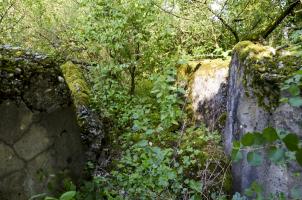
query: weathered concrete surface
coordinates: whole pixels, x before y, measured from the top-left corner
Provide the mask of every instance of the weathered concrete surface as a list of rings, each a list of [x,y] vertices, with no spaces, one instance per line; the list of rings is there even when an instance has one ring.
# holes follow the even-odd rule
[[[47,191],[47,184],[51,181],[50,177],[63,170],[68,170],[71,177],[77,178],[81,176],[81,170],[84,165],[84,151],[80,136],[80,130],[78,126],[75,114],[72,107],[68,107],[58,109],[53,113],[49,113],[50,118],[46,113],[40,112],[34,112],[30,114],[35,120],[28,125],[31,127],[24,131],[22,137],[14,143],[9,144],[5,142],[5,138],[0,140],[0,182],[4,182],[0,186],[0,199],[6,199],[10,200],[19,199],[25,199],[37,193]],[[21,105],[20,110],[24,109],[24,104],[18,105],[13,101],[7,100],[2,103],[0,108],[5,107],[4,111],[8,111],[12,108],[11,113],[21,119],[28,117],[28,113],[19,113],[15,108]],[[16,179],[18,181],[19,187],[18,193],[23,195],[17,198],[10,195],[15,195],[14,188],[6,186],[13,184],[18,185],[12,182]],[[22,127],[17,121],[16,125],[12,125],[12,127],[7,126],[5,130],[2,129],[0,134],[7,135],[11,128],[15,129],[17,124],[20,130]],[[0,120],[6,120],[6,115],[0,110]],[[38,179],[40,175],[41,180]]]
[[[191,88],[191,93],[193,108],[195,111],[196,118],[198,121],[202,121],[207,125],[210,130],[222,130],[224,126],[225,120],[226,105],[227,89],[226,91],[229,65],[229,60],[214,59],[216,60],[205,60],[200,63],[200,67],[196,71],[193,76]]]
[[[87,155],[93,155],[88,158],[91,159],[97,157],[96,152],[100,149],[100,145],[97,146],[99,149],[92,148],[93,144],[100,144],[103,136],[102,125],[98,117],[89,110],[88,102],[78,101],[76,93],[80,91],[73,91],[66,73],[63,73],[60,67],[60,61],[24,50],[8,46],[0,46],[0,200],[27,200],[33,195],[46,192],[54,192],[48,189],[50,185],[54,186],[58,183],[58,179],[63,179],[62,173],[76,181],[81,178]],[[72,65],[74,69],[77,66]],[[80,81],[85,84],[84,80]],[[81,111],[85,108],[85,112]],[[91,122],[87,118],[92,119]]]
[[[196,62],[190,62],[186,65],[181,68],[183,75],[186,75],[188,80],[188,88],[195,120],[198,123],[202,122],[211,130],[217,130],[222,131],[224,127],[226,115],[227,84],[229,64],[230,60],[214,59],[206,59],[201,61]]]
[[[296,133],[302,138],[302,129],[301,125],[302,117],[302,108],[294,108],[286,104],[278,104],[280,96],[280,83],[283,82],[286,73],[290,74],[290,69],[295,70],[300,68],[302,59],[294,56],[290,57],[283,57],[282,55],[290,55],[289,53],[277,52],[272,48],[254,44],[250,42],[244,42],[238,44],[235,48],[230,66],[227,108],[227,121],[225,131],[225,144],[227,153],[230,153],[233,141],[240,139],[246,132],[260,132],[265,128],[269,126]],[[255,180],[262,185],[266,195],[272,193],[274,194],[282,192],[285,194],[287,199],[290,199],[290,190],[295,186],[302,188],[302,177],[293,176],[296,173],[302,173],[302,168],[293,163],[290,164],[285,167],[277,166],[266,159],[264,163],[258,167],[252,167],[247,163],[245,154],[244,159],[237,164],[232,165],[234,190],[243,193],[250,185]],[[280,66],[284,66],[287,71],[281,71]]]

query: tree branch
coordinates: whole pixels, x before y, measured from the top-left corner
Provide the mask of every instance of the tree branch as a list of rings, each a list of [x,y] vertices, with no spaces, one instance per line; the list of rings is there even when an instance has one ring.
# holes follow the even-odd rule
[[[7,15],[10,9],[14,6],[15,2],[14,0],[13,2],[11,2],[9,6],[8,6],[4,12],[5,13],[1,13],[3,14],[0,16],[0,25],[2,23],[4,19]]]
[[[177,18],[185,20],[191,20],[182,16],[177,15],[172,12],[168,11],[164,9],[160,6],[156,5],[158,4],[153,3],[153,5],[162,11]]]
[[[277,17],[275,21],[268,26],[260,35],[263,39],[265,39],[277,28],[279,24],[281,24],[284,19],[293,11],[296,6],[298,6],[301,2],[301,0],[296,0],[296,1],[289,5],[289,7],[282,12],[279,17]]]
[[[217,17],[221,22],[233,35],[236,41],[237,42],[241,41],[240,40],[238,33],[224,20],[221,16],[217,14],[209,7],[208,8],[208,9],[211,13],[215,15],[215,17]]]

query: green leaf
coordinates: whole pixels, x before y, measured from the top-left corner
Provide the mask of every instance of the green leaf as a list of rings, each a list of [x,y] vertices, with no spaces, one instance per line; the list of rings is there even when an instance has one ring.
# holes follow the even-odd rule
[[[148,145],[148,141],[146,140],[143,140],[139,141],[137,144],[136,142],[136,146],[140,147],[144,147]]]
[[[277,133],[275,129],[271,127],[268,127],[264,129],[263,132],[263,137],[269,142],[273,142],[277,140],[279,138]]]
[[[289,89],[288,89],[290,93],[292,96],[296,96],[300,94],[300,90],[298,86],[296,85],[291,85]]]
[[[285,156],[285,154],[284,150],[280,148],[273,147],[271,148],[270,149],[268,155],[270,160],[274,163],[277,164],[281,162],[281,160],[282,162]]]
[[[280,101],[280,103],[288,103],[288,98],[281,98]]]
[[[257,145],[262,145],[266,142],[264,137],[263,134],[259,133],[260,132],[256,132],[252,134],[254,134],[254,143],[252,144]]]
[[[254,144],[255,136],[253,133],[246,133],[246,134],[242,136],[241,141],[241,143],[245,146],[252,146]]]
[[[297,151],[298,149],[299,138],[298,137],[296,134],[291,133],[287,135],[283,138],[283,141],[288,149],[291,151]]]
[[[153,134],[154,132],[154,130],[152,129],[147,129],[146,134],[149,135]]]
[[[249,152],[247,155],[247,160],[249,164],[253,166],[257,166],[261,165],[262,161],[262,156],[255,152]]]
[[[241,160],[243,157],[242,152],[238,149],[233,149],[231,153],[231,158],[233,162],[237,162]]]
[[[238,141],[233,141],[233,149],[235,149],[239,150],[241,145],[242,144]]]
[[[197,192],[201,193],[202,191],[203,184],[199,181],[191,180],[189,182],[189,186],[191,189],[196,191]]]
[[[262,186],[255,181],[250,185],[250,187],[245,190],[245,194],[250,197],[254,196],[256,193],[256,197],[258,197],[255,199],[263,199],[262,196],[263,189]]]
[[[290,106],[291,105],[295,107],[299,107],[302,106],[302,98],[300,97],[293,97],[289,99]]]
[[[45,197],[45,199],[43,200],[59,200],[57,198],[49,197]]]
[[[299,149],[296,153],[296,160],[302,167],[302,149]]]
[[[64,193],[63,193],[60,198],[60,200],[73,200],[76,194],[76,191],[69,191]]]

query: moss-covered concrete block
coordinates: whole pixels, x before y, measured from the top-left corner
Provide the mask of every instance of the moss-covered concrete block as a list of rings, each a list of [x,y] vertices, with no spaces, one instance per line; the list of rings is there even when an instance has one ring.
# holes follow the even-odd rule
[[[225,60],[221,59],[206,59],[201,61],[192,61],[187,64],[180,67],[178,71],[178,77],[187,81],[187,88],[189,92],[189,97],[192,103],[191,106],[196,122],[200,123],[205,123],[210,130],[216,130],[223,131],[225,121],[221,117],[226,110],[226,90],[228,74],[230,60],[228,59]]]
[[[253,43],[249,41],[244,41],[237,44],[234,48],[233,53],[238,56],[238,62],[241,62],[240,66],[244,69],[244,74],[242,81],[246,89],[247,96],[248,95],[256,96],[258,100],[258,104],[262,106],[265,110],[272,110],[279,106],[280,92],[280,87],[283,82],[295,71],[302,67],[302,62],[301,57],[302,47],[297,46],[284,48],[285,49],[275,49],[271,47]]]
[[[245,133],[262,132],[264,128],[270,126],[277,129],[295,133],[302,139],[302,130],[301,126],[302,116],[302,107],[292,107],[288,104],[284,103],[280,103],[280,86],[293,72],[302,67],[302,46],[292,46],[276,49],[271,47],[253,43],[248,41],[244,41],[237,44],[234,48],[233,54],[230,66],[228,86],[227,108],[226,125],[224,133],[226,152],[230,154],[234,141],[241,139]],[[302,169],[297,163],[293,162],[283,166],[272,163],[266,156],[267,152],[263,149],[259,149],[259,153],[264,156],[261,166],[252,166],[247,162],[246,157],[248,151],[243,152],[244,159],[232,165],[233,185],[235,191],[243,193],[255,181],[262,185],[265,198],[271,194],[278,194],[283,193],[286,199],[292,199],[290,190],[295,187],[302,188],[302,180],[301,176],[295,176],[296,172],[301,173]]]
[[[81,177],[85,163],[85,150],[90,148],[83,140],[82,135],[89,136],[90,132],[81,132],[80,123],[77,118],[78,114],[75,104],[85,103],[88,109],[88,95],[78,100],[73,100],[74,93],[70,88],[75,89],[79,86],[81,92],[83,87],[76,85],[81,83],[78,81],[69,88],[65,81],[63,77],[63,71],[60,67],[62,62],[55,58],[31,52],[31,51],[5,45],[7,46],[0,46],[0,161],[0,200],[27,200],[34,195],[46,192],[50,193],[56,191],[48,189],[52,182],[62,171],[67,172],[68,176],[76,182]],[[73,74],[68,80],[74,80]]]
[[[72,97],[74,102],[77,106],[84,105],[88,106],[89,104],[90,89],[81,70],[78,65],[76,65],[71,62],[68,62],[62,65],[61,66],[62,72],[66,82],[71,92]]]

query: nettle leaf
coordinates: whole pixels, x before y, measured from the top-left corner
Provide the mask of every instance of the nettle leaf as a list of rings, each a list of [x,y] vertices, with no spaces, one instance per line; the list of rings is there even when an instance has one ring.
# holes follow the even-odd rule
[[[269,142],[273,142],[279,139],[278,135],[275,129],[271,127],[268,127],[264,129],[263,132],[263,137]]]
[[[246,133],[246,134],[242,136],[241,141],[241,143],[245,146],[252,146],[254,144],[255,136],[253,133]]]
[[[296,153],[296,160],[302,167],[302,149],[299,149]]]
[[[277,164],[284,160],[285,154],[284,150],[280,148],[273,147],[272,146],[269,150],[268,154],[269,158],[273,163]]]
[[[283,141],[288,149],[291,151],[297,151],[298,149],[299,139],[297,135],[295,134],[291,133],[287,135],[283,138]]]
[[[258,166],[262,164],[262,156],[259,154],[253,151],[254,152],[249,152],[247,155],[247,160],[250,165],[254,166]]]
[[[288,90],[292,96],[298,96],[300,94],[300,90],[298,86],[296,85],[291,85]]]
[[[302,98],[300,97],[291,97],[293,98],[289,98],[289,104],[295,107],[299,107],[302,106]]]

